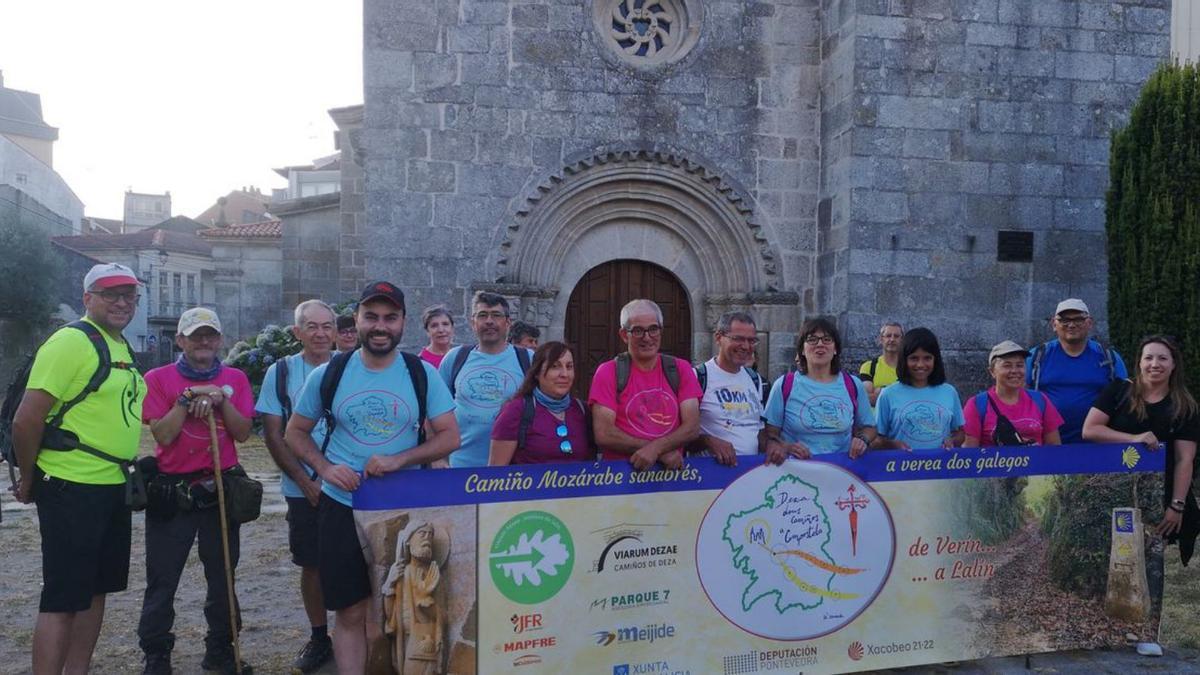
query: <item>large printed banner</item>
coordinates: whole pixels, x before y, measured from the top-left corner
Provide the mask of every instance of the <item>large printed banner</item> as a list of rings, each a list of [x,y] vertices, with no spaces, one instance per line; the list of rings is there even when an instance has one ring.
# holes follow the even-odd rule
[[[377,589],[379,619],[385,625],[387,659],[397,673],[706,673],[842,672],[1067,649],[1125,645],[1129,636],[1155,640],[1162,585],[1147,593],[1139,511],[1104,507],[1092,529],[1093,551],[1073,549],[1061,525],[1077,493],[1105,484],[1123,498],[1131,493],[1123,485],[1161,484],[1165,454],[1137,444],[872,452],[855,461],[841,455],[774,466],[743,456],[735,468],[693,458],[684,469],[637,472],[618,462],[402,472],[366,482],[355,495],[356,518]],[[1074,560],[1089,560],[1098,571],[1080,584]]]

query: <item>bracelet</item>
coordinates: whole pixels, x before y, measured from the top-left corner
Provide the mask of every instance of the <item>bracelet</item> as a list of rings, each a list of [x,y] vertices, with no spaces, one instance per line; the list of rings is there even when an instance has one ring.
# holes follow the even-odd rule
[[[1167,507],[1180,514],[1184,513],[1184,508],[1173,503]]]
[[[192,401],[194,397],[189,387],[189,389],[185,389],[183,393],[178,397],[176,401],[176,405],[187,407]]]
[[[1170,504],[1176,505],[1182,507],[1184,507],[1186,504],[1185,500],[1181,499],[1172,499]]]
[[[870,443],[865,434],[861,432],[854,434],[853,438],[854,437],[864,442],[864,444],[869,445]]]

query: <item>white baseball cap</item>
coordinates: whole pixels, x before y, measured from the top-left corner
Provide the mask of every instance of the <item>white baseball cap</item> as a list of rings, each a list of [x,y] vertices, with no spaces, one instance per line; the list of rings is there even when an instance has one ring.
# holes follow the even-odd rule
[[[1075,311],[1090,315],[1088,307],[1083,300],[1075,298],[1069,298],[1058,303],[1055,312],[1055,316],[1061,315],[1062,313],[1070,311]]]
[[[104,289],[124,285],[141,285],[135,274],[129,267],[116,263],[102,263],[93,266],[86,274],[83,281],[83,291],[89,291],[95,288]]]
[[[189,336],[198,329],[205,326],[213,328],[218,333],[222,332],[221,325],[215,312],[209,308],[197,307],[186,310],[180,317],[178,324],[177,332],[185,336]]]

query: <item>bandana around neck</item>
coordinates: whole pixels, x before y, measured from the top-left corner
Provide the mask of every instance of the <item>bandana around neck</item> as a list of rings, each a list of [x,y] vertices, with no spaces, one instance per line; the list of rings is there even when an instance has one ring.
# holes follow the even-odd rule
[[[209,369],[203,370],[198,370],[192,367],[187,361],[185,355],[181,354],[175,362],[176,370],[186,379],[194,381],[209,381],[215,378],[219,373],[222,367],[222,364],[219,358],[214,358],[214,363]]]
[[[565,412],[569,406],[571,397],[569,392],[560,398],[553,398],[543,392],[540,388],[535,386],[533,390],[533,396],[536,402],[550,410],[551,412],[560,414]]]

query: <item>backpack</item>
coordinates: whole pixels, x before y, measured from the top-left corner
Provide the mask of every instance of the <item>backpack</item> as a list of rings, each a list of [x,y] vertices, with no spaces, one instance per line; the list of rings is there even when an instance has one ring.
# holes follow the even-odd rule
[[[1031,355],[1031,374],[1032,390],[1039,390],[1042,363],[1046,354],[1054,345],[1059,344],[1055,339],[1033,347]],[[1097,342],[1106,358],[1099,365],[1108,367],[1108,379],[1110,383],[1117,379],[1115,368],[1118,358],[1115,352],[1111,347],[1107,347],[1095,340],[1089,340],[1089,347],[1091,342]]]
[[[460,347],[453,362],[450,376],[449,389],[451,398],[456,398],[456,385],[457,379],[468,358],[471,351],[477,348],[478,344],[474,344]],[[522,374],[526,373],[530,366],[530,356],[527,349],[512,345],[512,349],[515,351],[517,360]]]
[[[336,425],[336,419],[333,412],[333,402],[335,394],[348,362],[359,349],[358,348],[345,352],[340,352],[332,357],[323,373],[319,386],[322,416],[326,424],[326,435],[322,443],[321,450],[322,455],[326,454],[328,446]],[[418,446],[426,441],[425,426],[427,415],[427,398],[428,382],[423,360],[416,356],[405,352],[400,352],[410,377],[418,407]]]
[[[867,362],[868,366],[867,380],[871,381],[873,385],[879,358],[883,357],[877,357]]]
[[[518,428],[517,448],[524,448],[528,431],[532,424],[535,413],[535,402],[532,394],[524,396],[524,405]],[[584,416],[585,422],[588,418],[587,411],[582,401],[576,398],[575,402]],[[591,442],[590,425],[589,427],[589,443]]]
[[[1009,419],[1001,413],[998,407],[992,399],[988,391],[982,391],[974,397],[976,409],[980,420],[981,435],[988,406],[990,406],[996,416],[996,426],[992,436],[997,445],[1005,446],[1016,445],[1029,445],[1020,436],[1015,427]],[[1044,416],[1046,405],[1046,400],[1040,391],[1026,390],[1029,395],[1039,410],[1039,414]]]
[[[621,394],[627,386],[631,372],[631,356],[627,351],[615,356],[616,380],[616,396],[618,400]],[[675,358],[660,353],[658,357],[665,376],[674,393],[678,396],[679,386],[679,375]]]
[[[64,451],[79,450],[104,460],[126,467],[130,463],[112,456],[98,449],[83,444],[73,432],[62,428],[62,423],[67,412],[101,387],[108,378],[113,368],[138,372],[135,363],[113,362],[106,340],[100,330],[90,323],[80,320],[66,324],[64,328],[79,330],[87,336],[98,356],[98,366],[81,391],[74,397],[63,402],[56,413],[46,421],[40,448],[47,450]],[[0,409],[0,459],[9,463],[10,478],[15,486],[18,461],[12,435],[12,426],[16,412],[23,397],[37,352],[35,351],[17,371],[6,392],[4,404]],[[122,340],[130,354],[135,352],[122,335]]]
[[[743,369],[751,378],[755,388],[759,393],[761,401],[765,404],[767,393],[764,389],[762,378],[757,371],[749,367],[743,367]],[[693,368],[696,374],[702,392],[706,392],[707,388],[707,371],[706,362],[697,365]]]
[[[284,427],[285,427],[292,413],[292,404],[287,389],[287,381],[289,368],[285,357],[278,360],[275,365],[276,370],[275,391],[278,400],[281,406],[282,418]]]
[[[858,395],[857,386],[852,378],[844,369],[839,371],[842,377],[842,380],[852,403],[852,426],[857,419],[858,403]],[[783,398],[782,407],[786,412],[786,406],[790,397],[794,384],[795,377],[797,370],[791,369],[784,377],[782,384],[782,394]]]

